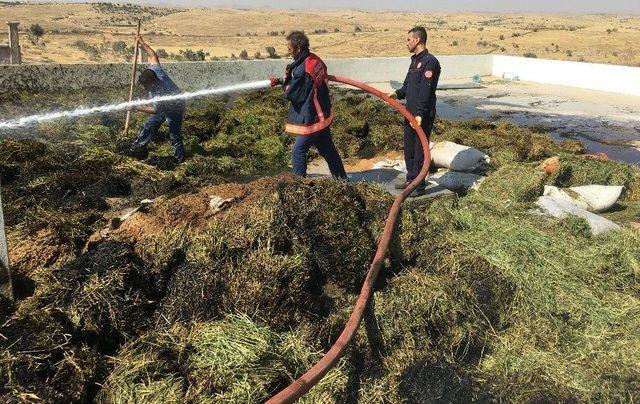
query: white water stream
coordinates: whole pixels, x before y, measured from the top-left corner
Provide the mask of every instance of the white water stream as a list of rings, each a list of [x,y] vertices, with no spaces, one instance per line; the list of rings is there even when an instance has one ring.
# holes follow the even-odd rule
[[[128,102],[91,107],[82,107],[72,110],[47,113],[28,116],[12,119],[5,121],[0,121],[0,130],[8,130],[17,128],[32,124],[64,118],[73,118],[91,114],[106,113],[122,110],[135,106],[147,105],[154,102],[182,100],[198,97],[223,94],[232,92],[253,90],[270,87],[270,80],[258,81],[238,84],[222,87],[205,89],[192,92],[187,92],[179,94],[163,96],[147,99],[135,100]]]

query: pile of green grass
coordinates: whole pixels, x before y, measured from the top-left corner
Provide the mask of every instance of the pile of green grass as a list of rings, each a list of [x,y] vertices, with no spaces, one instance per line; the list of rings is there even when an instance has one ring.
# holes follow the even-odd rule
[[[276,333],[266,326],[258,324],[245,315],[232,315],[218,321],[205,323],[195,323],[183,326],[175,326],[165,331],[149,333],[125,347],[114,361],[115,365],[98,397],[99,402],[262,402],[293,381],[295,377],[319,359],[321,353],[306,344],[304,330]],[[346,363],[342,362],[339,366],[331,371],[301,402],[339,402],[339,397],[345,392],[348,378],[344,369]]]
[[[495,123],[480,119],[473,119],[463,121],[437,120],[431,141],[450,141],[478,148],[491,156],[492,166],[496,168],[511,163],[518,162],[537,161],[563,153],[575,154],[584,152],[584,147],[577,141],[550,141],[548,136],[532,128],[519,126],[509,121],[502,121]]]
[[[48,138],[37,141],[3,141],[0,164],[9,230],[30,229],[31,221],[57,227],[54,217],[69,222],[78,239],[77,258],[57,269],[43,268],[34,276],[35,290],[0,319],[0,399],[6,401],[37,397],[46,401],[157,402],[261,402],[305,372],[336,339],[350,313],[371,260],[392,199],[378,185],[305,180],[282,174],[245,185],[242,195],[228,209],[204,220],[202,224],[163,222],[162,209],[150,209],[144,217],[165,224],[157,237],[132,244],[115,238],[91,243],[87,252],[80,251],[89,232],[104,225],[101,218],[115,198],[130,199],[169,194],[163,205],[172,205],[201,187],[239,176],[286,169],[291,139],[281,133],[286,104],[276,92],[259,92],[231,102],[227,100],[208,101],[192,113],[184,129],[191,159],[177,168],[170,163],[172,151],[167,143],[154,144],[145,162],[124,155],[118,145],[120,135],[115,126],[97,122],[64,123],[47,129]],[[451,140],[480,148],[493,158],[480,190],[452,199],[405,205],[385,265],[360,330],[343,361],[304,399],[310,402],[365,402],[501,401],[510,402],[567,401],[615,402],[640,400],[640,333],[640,234],[631,225],[639,221],[640,170],[617,162],[577,158],[582,148],[574,142],[553,142],[531,129],[474,120],[465,122],[439,121],[433,140]],[[344,157],[361,157],[398,147],[403,122],[384,105],[349,93],[339,93],[334,102],[338,116],[333,133]],[[623,225],[623,230],[593,237],[584,221],[576,218],[553,219],[530,212],[545,184],[571,186],[593,183],[625,186],[625,196],[608,216]],[[542,159],[559,155],[558,170],[549,176],[541,166]]]

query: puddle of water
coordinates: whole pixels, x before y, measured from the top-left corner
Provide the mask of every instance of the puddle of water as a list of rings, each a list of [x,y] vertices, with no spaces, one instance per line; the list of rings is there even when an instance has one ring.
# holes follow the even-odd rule
[[[577,140],[581,142],[585,147],[588,153],[604,153],[612,160],[621,161],[633,165],[640,166],[640,152],[639,148],[612,145],[601,143],[593,140],[578,136],[571,136],[570,139]],[[559,134],[550,133],[549,136],[554,140],[564,140],[568,138],[559,135]]]

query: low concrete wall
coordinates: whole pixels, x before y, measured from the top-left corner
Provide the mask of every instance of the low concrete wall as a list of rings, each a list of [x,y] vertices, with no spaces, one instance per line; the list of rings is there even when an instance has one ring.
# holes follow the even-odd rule
[[[623,66],[550,60],[495,55],[493,60],[492,75],[498,77],[503,77],[503,74],[516,74],[520,80],[603,91],[640,96],[640,68]]]
[[[453,79],[468,80],[475,75],[502,77],[504,73],[516,74],[520,80],[620,93],[640,96],[640,68],[621,66],[490,55],[439,56],[443,71],[442,80]],[[15,90],[48,91],[66,91],[90,87],[129,86],[131,65],[123,64],[70,64],[66,65],[0,65],[0,92]],[[162,63],[169,74],[183,90],[187,91],[242,82],[262,80],[272,76],[281,76],[288,60],[274,60]],[[404,79],[409,63],[408,57],[380,58],[326,59],[330,74],[345,76],[369,83],[393,80],[400,81]]]
[[[131,67],[127,64],[69,64],[67,65],[30,65],[12,66],[0,65],[0,92],[14,90],[47,91],[67,91],[90,87],[127,86],[130,81]],[[275,60],[162,63],[166,70],[181,88],[186,91],[243,82],[267,79],[271,76],[282,76],[287,60]],[[330,74],[350,77],[365,82],[383,82],[391,80],[403,81],[409,64],[408,57],[387,58],[326,59]],[[443,79],[470,79],[474,74],[491,75],[492,55],[480,55],[478,56],[443,56],[439,58],[443,68]],[[145,67],[141,66],[140,71]]]
[[[405,57],[355,59],[339,59],[327,60],[328,69],[331,74],[353,78],[366,83],[385,82],[390,80],[403,81],[406,75],[410,62],[410,56]],[[492,55],[462,55],[460,56],[438,56],[442,69],[442,79],[470,79],[475,75],[488,76],[492,73]]]

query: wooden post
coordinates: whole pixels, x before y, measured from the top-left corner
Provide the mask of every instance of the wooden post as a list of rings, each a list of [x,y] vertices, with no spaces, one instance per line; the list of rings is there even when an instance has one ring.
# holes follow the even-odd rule
[[[7,246],[4,222],[2,206],[2,200],[0,194],[0,298],[1,298],[9,302],[13,302],[13,293],[11,275],[9,267],[8,250]]]
[[[136,72],[137,68],[139,47],[137,39],[136,40],[133,60],[132,75],[130,86],[129,101],[131,101],[133,97],[133,93],[135,85],[136,77]],[[128,135],[129,128],[131,111],[127,111],[125,123],[124,133],[125,139]],[[141,26],[141,20],[138,20],[137,29],[137,36],[141,35],[140,34]]]

